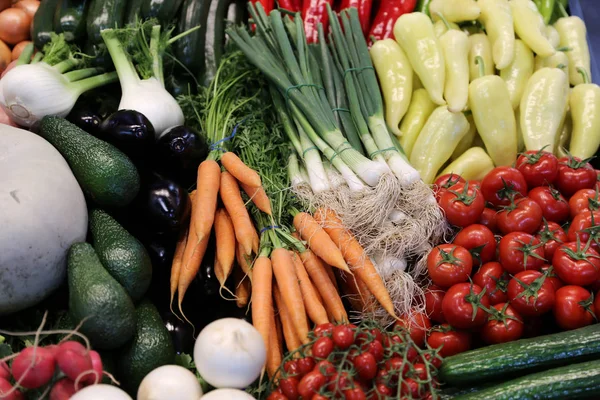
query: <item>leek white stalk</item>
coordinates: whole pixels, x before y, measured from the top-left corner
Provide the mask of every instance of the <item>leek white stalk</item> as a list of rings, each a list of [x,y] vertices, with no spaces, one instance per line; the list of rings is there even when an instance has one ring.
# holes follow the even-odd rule
[[[297,126],[299,134],[302,151],[302,155],[309,178],[311,187],[314,193],[320,193],[331,189],[327,176],[322,163],[321,154],[318,148],[313,143],[308,136],[300,126]]]
[[[334,190],[345,184],[344,180],[340,173],[334,168],[328,160],[324,160],[323,163],[324,168],[331,186]]]

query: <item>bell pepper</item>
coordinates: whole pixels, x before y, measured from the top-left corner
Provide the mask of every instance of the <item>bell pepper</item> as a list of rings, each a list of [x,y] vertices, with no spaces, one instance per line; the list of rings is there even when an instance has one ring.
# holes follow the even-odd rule
[[[473,119],[472,112],[465,113],[465,114],[469,123],[469,129],[467,133],[461,140],[455,149],[451,157],[451,160],[455,160],[459,157],[465,152],[472,147],[473,147],[473,143],[475,138],[477,134],[477,129]]]
[[[556,0],[540,0],[540,5],[538,6],[539,10],[540,13],[543,18],[544,24],[548,24],[550,21],[553,15],[556,3]]]
[[[481,11],[479,6],[475,0],[432,0],[429,6],[429,11],[432,19],[435,21],[439,19],[441,14],[448,22],[462,22],[475,20],[479,18]]]
[[[401,123],[400,128],[402,135],[399,140],[401,145],[404,150],[406,155],[409,159],[413,148],[418,136],[429,117],[437,106],[431,101],[428,93],[423,87],[413,92],[410,105]]]
[[[476,62],[476,57],[481,57],[484,62],[484,75],[495,75],[491,44],[487,35],[483,33],[477,33],[469,36],[470,47],[468,56],[470,81],[478,78],[480,74],[479,67]]]
[[[416,0],[388,0],[383,1],[370,27],[369,37],[372,37],[376,40],[381,40],[387,38],[394,38],[394,25],[399,17],[404,14],[413,12],[416,5]]]
[[[446,163],[461,140],[467,133],[469,129],[469,124],[464,114],[450,112],[446,106],[439,106],[433,112],[428,119],[418,137],[413,148],[410,158],[410,164],[419,172],[422,179],[425,183],[430,184],[433,182],[440,168]]]
[[[508,0],[478,0],[481,11],[480,19],[484,25],[492,46],[492,51],[493,59],[497,69],[501,70],[507,67],[512,62],[514,57],[515,35],[513,24],[513,18],[510,6]]]
[[[442,48],[446,67],[444,93],[444,97],[451,112],[460,112],[464,110],[467,105],[468,99],[469,75],[469,66],[468,62],[469,42],[467,34],[460,30],[450,29],[440,37],[439,41]]]
[[[560,45],[560,36],[556,28],[552,25],[547,25],[546,24],[544,33],[551,45],[556,49],[558,49]]]
[[[530,0],[512,0],[509,2],[513,15],[515,32],[519,37],[532,51],[541,56],[546,57],[553,55],[556,51],[545,35],[545,25],[543,19],[534,3]]]
[[[417,12],[401,15],[394,25],[394,34],[396,39],[407,55],[414,70],[417,74],[434,103],[441,105],[445,104],[443,95],[445,80],[445,64],[442,50],[433,30],[433,23],[427,15]]]
[[[570,147],[569,149],[572,156],[586,159],[594,155],[600,145],[600,87],[590,82],[589,77],[583,69],[580,69],[584,83],[575,86],[572,90],[569,101],[573,127],[571,134]]]
[[[558,19],[555,25],[560,37],[560,46],[569,49],[566,53],[569,60],[568,71],[569,69],[569,80],[571,85],[575,86],[584,82],[582,76],[578,73],[578,68],[582,68],[586,71],[587,75],[591,77],[590,55],[586,35],[586,28],[584,22],[578,16],[571,16]]]
[[[532,75],[527,84],[520,103],[520,122],[525,146],[527,150],[545,150],[554,153],[557,138],[564,120],[568,103],[569,87],[567,75],[559,68],[542,68]]]
[[[476,180],[482,180],[494,167],[493,161],[491,159],[482,147],[472,147],[458,157],[439,173],[438,177],[443,175],[452,173],[460,176],[464,179],[469,181]]]
[[[477,59],[481,69],[480,77],[470,83],[468,92],[470,105],[474,120],[479,134],[484,143],[490,157],[496,166],[510,165],[515,162],[517,154],[517,140],[516,121],[507,84],[502,78],[496,75],[483,75],[484,67],[482,59]]]
[[[534,71],[534,57],[533,53],[525,43],[518,38],[515,43],[515,56],[513,62],[506,68],[500,71],[500,76],[506,83],[510,96],[510,98],[513,109],[515,109],[519,106],[522,94],[527,83]]]
[[[436,37],[439,38],[450,29],[460,29],[459,25],[455,23],[451,22],[447,23],[441,20],[439,20],[434,23],[434,32]]]
[[[565,52],[561,51],[557,51],[555,54],[549,57],[545,57],[535,56],[535,65],[534,70],[536,71],[540,69],[545,67],[554,68],[559,68],[564,70],[568,74],[569,59]]]
[[[359,17],[364,36],[368,34],[370,26],[371,14],[372,4],[373,6],[373,0],[342,0],[339,8],[339,12],[345,9],[355,7],[358,11]]]
[[[306,38],[308,43],[318,43],[318,25],[322,24],[325,32],[328,32],[329,21],[327,11],[327,4],[333,7],[333,0],[304,0],[302,10],[302,18],[304,22],[304,27]]]
[[[401,132],[399,129],[399,124],[409,107],[411,100],[413,89],[413,71],[407,56],[397,42],[392,39],[377,40],[370,49],[370,55],[378,77],[384,101],[385,109],[385,118],[388,128],[397,136],[401,136]]]

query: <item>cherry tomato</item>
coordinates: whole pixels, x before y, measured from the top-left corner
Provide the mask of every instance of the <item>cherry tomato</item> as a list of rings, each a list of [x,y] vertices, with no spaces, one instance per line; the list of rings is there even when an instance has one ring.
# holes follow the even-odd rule
[[[402,395],[409,396],[409,398],[416,399],[420,398],[422,389],[420,384],[411,378],[407,378],[402,381],[400,388],[400,392]]]
[[[384,353],[384,349],[382,344],[383,343],[376,339],[366,345],[366,351],[373,355],[378,363],[380,361],[383,359]]]
[[[600,251],[599,241],[600,243],[600,211],[590,212],[592,211],[584,211],[576,215],[573,219],[569,227],[568,234],[567,232],[568,242],[576,242],[578,238],[581,243],[586,243],[591,239],[592,246],[596,251]]]
[[[359,355],[354,359],[353,364],[360,378],[367,381],[375,378],[377,371],[377,361],[373,355],[373,354],[366,352]]]
[[[569,204],[562,194],[551,186],[545,186],[541,187],[537,187],[531,190],[528,195],[529,198],[540,206],[543,216],[546,220],[561,223],[568,219],[570,213]]]
[[[356,387],[354,388],[345,390],[344,393],[344,398],[347,400],[366,400],[366,396],[364,391],[360,387]]]
[[[486,343],[491,344],[503,343],[519,339],[523,335],[524,327],[523,319],[517,311],[507,303],[500,303],[493,306],[495,312],[493,312],[486,323],[483,327],[481,333],[482,338]]]
[[[296,360],[289,360],[291,361],[287,361],[284,365],[284,370],[287,375],[288,376],[298,377],[300,374],[298,366],[298,361]]]
[[[486,175],[482,181],[481,190],[486,201],[496,206],[509,205],[512,198],[524,197],[527,193],[527,183],[522,173],[518,170],[514,168],[506,166],[501,166],[495,168]]]
[[[577,285],[584,286],[591,285],[600,278],[600,254],[588,245],[575,242],[569,242],[559,247],[556,251],[552,260],[552,264],[556,273],[561,280],[569,285]]]
[[[536,234],[536,238],[543,244],[544,250],[544,257],[547,261],[551,261],[556,250],[560,246],[568,241],[567,235],[564,231],[560,225],[554,222],[546,222],[544,221],[543,225],[539,232]]]
[[[307,399],[318,392],[325,384],[327,380],[323,374],[317,371],[311,371],[302,378],[299,383],[297,389],[299,394],[303,399]]]
[[[539,270],[544,263],[544,248],[542,242],[530,234],[522,232],[513,232],[506,235],[500,240],[499,249],[499,255],[498,260],[506,271],[511,274],[515,274],[521,271],[528,270]]]
[[[487,314],[482,307],[487,308],[490,306],[488,295],[482,292],[482,288],[478,285],[467,283],[460,283],[453,286],[449,289],[444,297],[442,304],[442,308],[447,321],[452,326],[461,329],[471,329],[483,325],[487,319]]]
[[[452,243],[461,246],[467,249],[471,253],[474,265],[480,265],[493,260],[496,255],[496,241],[493,232],[485,226],[480,224],[472,224],[462,229],[457,235]]]
[[[558,175],[555,182],[558,189],[565,197],[569,197],[576,193],[579,189],[594,188],[597,180],[597,176],[596,172],[590,164],[576,157],[563,157],[559,159],[559,164]]]
[[[273,391],[267,398],[267,400],[288,400],[288,398],[283,394],[279,392],[275,391]]]
[[[499,231],[497,224],[497,211],[491,208],[486,207],[483,211],[478,223],[487,227],[494,233],[498,233]]]
[[[532,234],[538,230],[542,222],[542,209],[536,202],[528,198],[522,198],[517,200],[509,206],[502,207],[497,216],[497,221],[498,227],[503,234],[507,234],[513,232],[524,232]]]
[[[315,358],[320,359],[326,359],[330,355],[333,350],[334,345],[333,340],[329,337],[321,337],[315,341],[315,342],[312,346],[312,353]]]
[[[444,358],[469,350],[471,347],[471,333],[466,331],[460,331],[456,330],[447,324],[442,324],[431,331],[427,340],[427,342],[432,349],[439,349],[439,355]]]
[[[352,388],[353,384],[353,380],[349,375],[349,371],[343,371],[341,372],[335,372],[329,379],[326,387],[328,391],[332,392],[339,393],[344,390]]]
[[[595,312],[599,312],[600,310],[600,292],[599,290],[596,294],[594,304],[594,308]]]
[[[557,290],[564,286],[564,284],[556,274],[553,267],[550,265],[545,265],[539,270],[546,275],[546,280],[551,282],[556,291]]]
[[[315,366],[313,370],[319,372],[325,376],[328,377],[332,376],[336,371],[335,367],[331,362],[326,360],[323,360],[318,362]]]
[[[425,339],[427,331],[431,328],[431,323],[429,317],[425,314],[420,312],[416,312],[410,316],[402,318],[396,322],[395,326],[400,327],[407,328],[413,341],[417,346],[421,346],[425,343]]]
[[[427,368],[426,368],[425,364],[421,363],[418,363],[414,364],[412,369],[409,373],[409,376],[411,376],[419,380],[423,381],[427,380],[428,374]]]
[[[386,371],[388,371],[392,378],[392,382],[395,383],[397,382],[399,373],[403,376],[410,370],[410,362],[405,362],[403,356],[394,356],[385,362],[385,367]]]
[[[377,340],[381,342],[383,341],[383,336],[382,332],[378,329],[376,328],[372,328],[374,329],[369,329],[369,332],[372,338],[372,340]]]
[[[454,185],[450,188],[440,192],[439,205],[444,211],[446,218],[450,224],[461,227],[464,227],[476,223],[479,219],[485,207],[485,201],[479,189],[475,188],[468,183]]]
[[[314,333],[316,337],[327,336],[331,336],[332,333],[335,326],[333,323],[324,323],[326,324],[321,324],[317,325],[314,329]]]
[[[393,391],[392,389],[388,387],[385,383],[380,383],[376,384],[376,390],[379,395],[384,396],[384,398],[386,398],[385,396],[392,396],[394,392]],[[375,398],[374,396],[374,399],[378,399],[380,398],[377,394]]]
[[[433,189],[437,199],[444,190],[451,188],[459,183],[465,183],[465,180],[460,176],[456,174],[451,173],[447,174],[441,176],[435,180],[433,184]]]
[[[538,271],[522,271],[517,274],[509,281],[508,290],[508,296],[512,307],[519,313],[524,316],[539,316],[551,310],[555,301],[555,289],[552,283],[545,278],[544,274]]]
[[[427,263],[429,275],[433,282],[438,286],[446,288],[458,283],[467,281],[472,271],[472,257],[468,250],[461,246],[450,244],[442,244],[432,249],[427,258]]]
[[[314,358],[310,357],[306,357],[298,359],[298,369],[301,376],[303,376],[314,369],[315,367],[315,362]]]
[[[442,362],[442,358],[439,354],[439,352],[436,356],[435,354],[431,352],[427,352],[421,357],[420,357],[418,361],[423,363],[427,362],[437,369],[441,367]]]
[[[562,329],[569,330],[580,328],[591,324],[595,322],[595,314],[594,299],[592,294],[587,290],[579,286],[570,285],[560,288],[556,293],[556,299],[553,311],[556,320],[558,324]]]
[[[598,188],[592,189],[582,189],[576,192],[569,200],[570,215],[572,219],[573,218],[580,213],[584,211],[598,211],[600,208],[600,192]]]
[[[482,266],[473,277],[473,282],[479,286],[485,289],[490,301],[490,305],[507,302],[508,298],[506,293],[509,279],[508,273],[504,270],[499,262],[488,262]]]
[[[523,175],[529,188],[532,188],[552,184],[558,175],[558,159],[554,154],[541,150],[530,150],[521,155],[517,158],[516,167]]]
[[[350,326],[346,325],[338,325],[334,327],[332,335],[334,344],[338,348],[342,350],[349,348],[353,344],[354,340],[354,331]]]
[[[438,322],[445,322],[442,309],[442,301],[445,294],[444,290],[438,286],[434,285],[430,285],[425,291],[425,309],[427,314],[431,320]]]
[[[297,378],[293,377],[288,377],[279,380],[279,387],[284,395],[291,400],[295,400],[299,398],[299,394],[298,387],[299,382]]]
[[[312,396],[311,400],[327,400],[329,399],[325,396],[318,394],[316,394]]]

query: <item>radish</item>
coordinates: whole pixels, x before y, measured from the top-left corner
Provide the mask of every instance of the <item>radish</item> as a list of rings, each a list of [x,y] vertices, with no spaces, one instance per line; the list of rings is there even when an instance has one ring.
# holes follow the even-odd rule
[[[251,400],[255,398],[249,394],[241,390],[233,389],[218,389],[210,392],[203,396],[202,396],[201,400],[221,400],[225,399],[232,400]]]
[[[11,377],[10,369],[9,368],[5,361],[0,361],[0,378],[5,378],[3,379],[9,380]]]
[[[89,353],[85,346],[78,342],[73,341],[69,341],[60,344],[58,349],[56,352],[56,360],[59,367],[62,372],[73,381],[76,381],[79,376],[83,373],[93,370],[92,365],[92,361]]]
[[[177,365],[167,365],[156,368],[145,376],[140,385],[137,394],[137,400],[168,400],[172,399],[185,400],[198,400],[203,393],[200,385],[195,375],[187,369]]]
[[[71,400],[132,400],[132,398],[125,392],[117,387],[105,384],[100,384],[96,385],[92,385],[78,391],[71,398]]]
[[[103,365],[100,354],[96,351],[92,350],[88,353],[91,359],[93,371],[96,373],[92,374],[83,381],[95,384],[99,383],[102,379],[103,371]]]
[[[71,379],[67,378],[63,378],[55,383],[50,393],[50,400],[66,400],[70,399],[72,395],[76,393],[76,391],[74,383]]]
[[[55,368],[55,358],[51,351],[43,347],[27,347],[20,352],[13,362],[11,368],[14,379],[20,382],[20,385],[25,388],[32,389],[38,388],[48,383],[54,374]]]
[[[12,394],[6,395],[5,394],[12,390],[12,386],[10,382],[4,378],[0,378],[0,399],[5,400],[24,400],[24,396],[23,395],[19,390],[15,390],[10,393]]]

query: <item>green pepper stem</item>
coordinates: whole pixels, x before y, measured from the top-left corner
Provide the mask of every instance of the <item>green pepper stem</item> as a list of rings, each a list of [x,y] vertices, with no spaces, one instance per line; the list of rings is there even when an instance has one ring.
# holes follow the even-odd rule
[[[572,50],[572,48],[567,46],[563,46],[565,47],[560,47],[556,49],[556,51],[563,52],[568,52]]]
[[[588,73],[585,69],[581,67],[577,67],[577,72],[582,75],[583,81],[583,83],[587,84],[590,83],[590,78]]]
[[[567,68],[567,66],[566,65],[561,63],[562,64],[558,64],[556,67],[556,68],[563,69],[563,70]]]
[[[477,64],[479,71],[479,77],[483,77],[485,74],[485,63],[482,57],[480,56],[476,56],[475,59],[475,63]]]
[[[452,28],[449,23],[445,18],[442,13],[438,12],[434,13],[440,18],[445,25],[448,31],[452,29]]]
[[[559,1],[557,1],[556,4],[558,6],[559,10],[563,17],[569,17],[569,16],[565,8],[561,2]]]
[[[25,47],[18,58],[17,61],[16,65],[21,65],[30,63],[34,50],[34,46],[33,43],[28,43]]]

